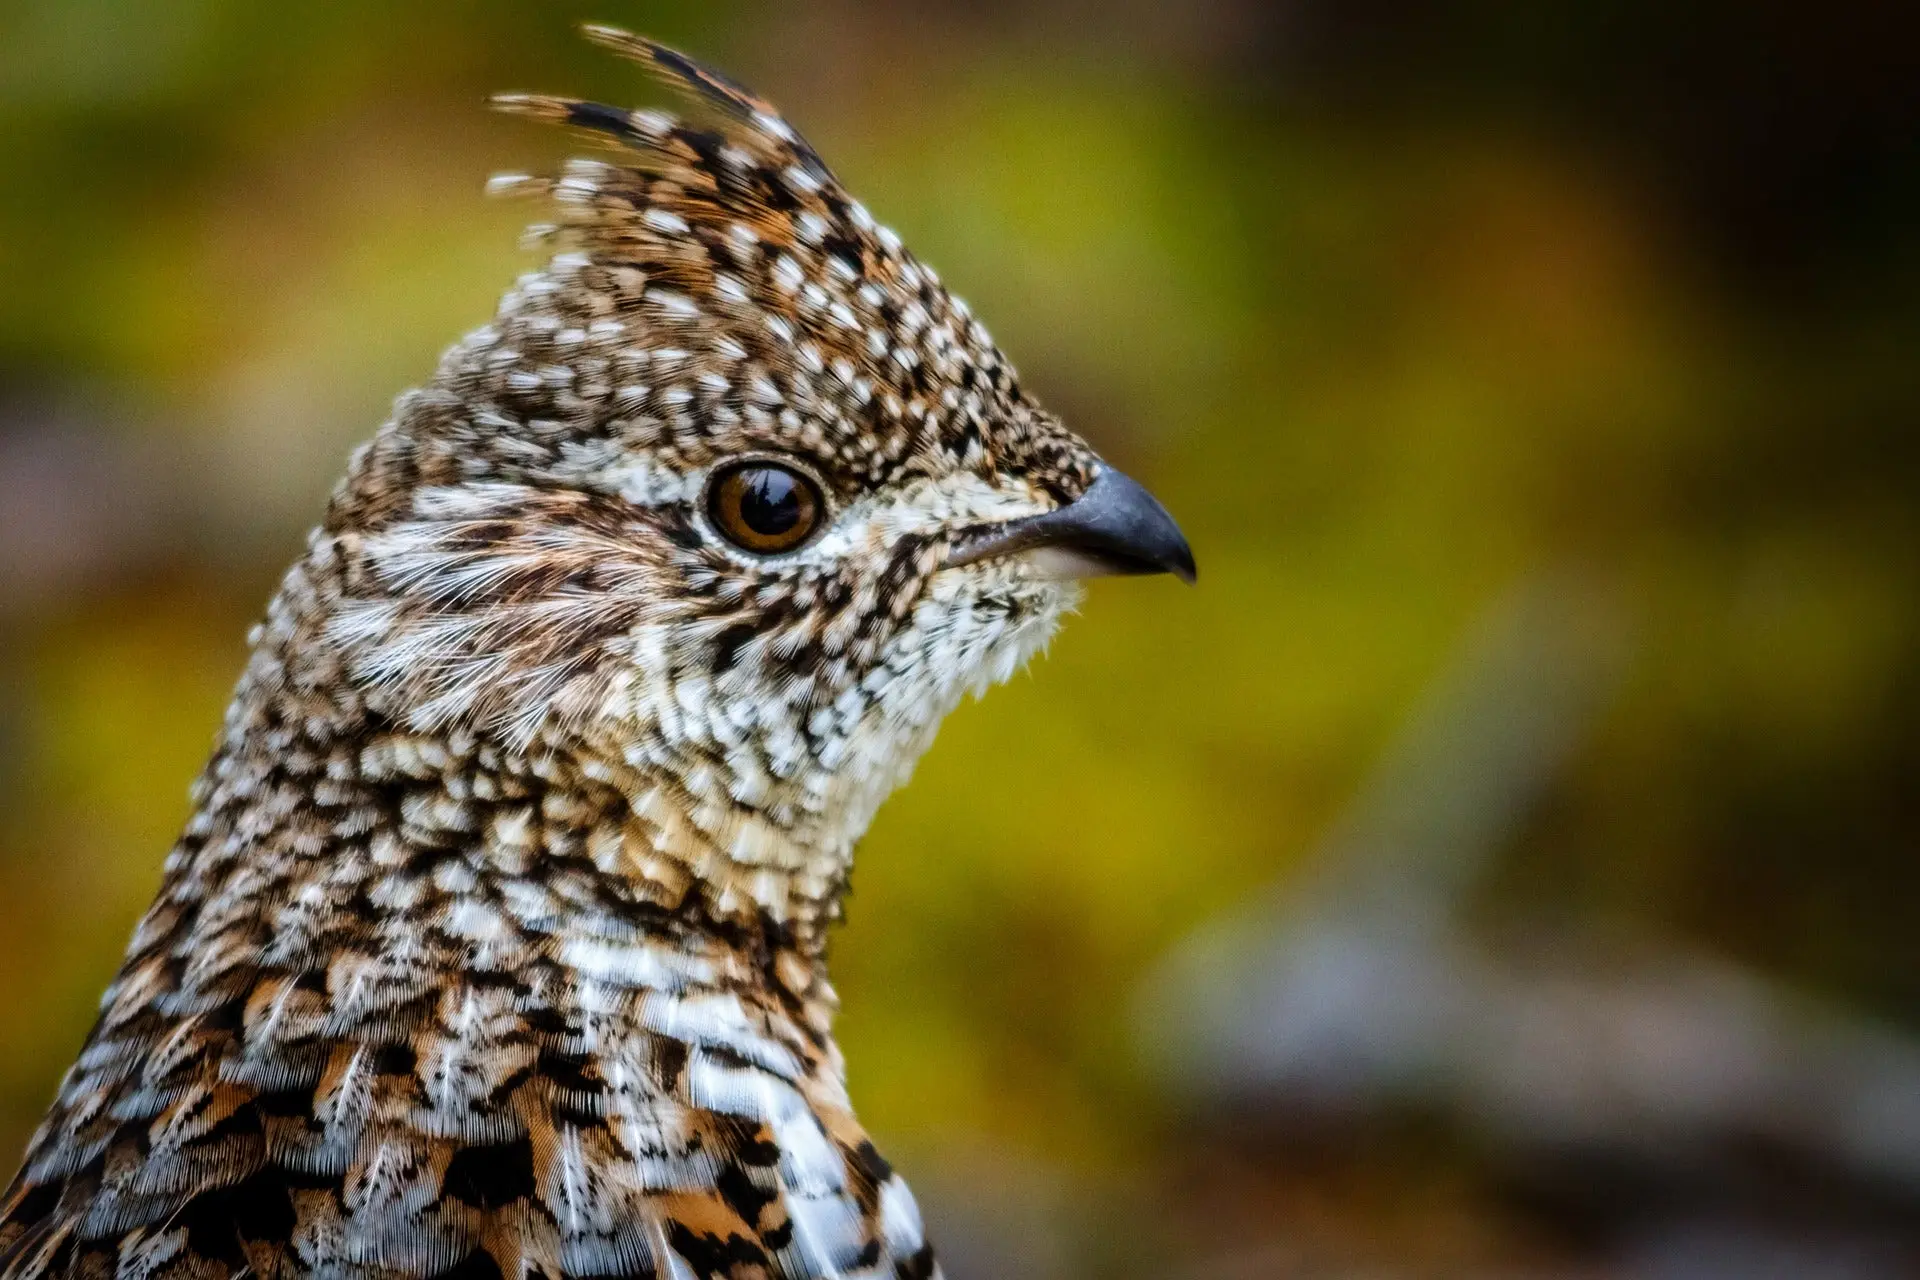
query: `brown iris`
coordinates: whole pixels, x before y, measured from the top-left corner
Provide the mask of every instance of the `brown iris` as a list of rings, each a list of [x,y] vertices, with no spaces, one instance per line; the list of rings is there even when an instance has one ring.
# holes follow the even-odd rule
[[[717,531],[741,549],[765,556],[790,551],[804,543],[819,527],[825,504],[816,483],[800,472],[772,461],[752,461],[732,465],[715,474],[707,494],[707,515]]]

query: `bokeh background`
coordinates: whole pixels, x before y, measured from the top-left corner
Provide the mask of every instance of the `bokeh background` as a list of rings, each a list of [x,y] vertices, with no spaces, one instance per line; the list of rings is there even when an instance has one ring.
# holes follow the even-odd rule
[[[1031,672],[962,712],[865,844],[834,964],[856,1104],[919,1189],[955,1276],[1920,1276],[1920,105],[1920,18],[1900,3],[1574,0],[1544,6],[1359,0],[851,4],[3,0],[0,9],[0,1144],[10,1169],[155,883],[257,614],[352,446],[529,262],[515,247],[524,208],[481,198],[490,171],[551,167],[579,143],[481,109],[488,91],[532,88],[651,103],[657,91],[571,33],[576,19],[614,20],[691,48],[779,101],[859,194],[984,315],[1038,393],[1180,514],[1201,559],[1202,584],[1105,583]]]

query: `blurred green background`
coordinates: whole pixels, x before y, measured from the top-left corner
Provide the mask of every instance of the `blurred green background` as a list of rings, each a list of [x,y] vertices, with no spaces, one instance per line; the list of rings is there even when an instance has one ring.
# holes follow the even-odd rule
[[[1190,1120],[1142,1061],[1135,993],[1159,956],[1213,914],[1291,885],[1396,731],[1489,605],[1540,573],[1578,574],[1629,637],[1605,698],[1472,891],[1483,916],[1589,920],[1674,939],[1888,1028],[1920,1029],[1920,306],[1920,24],[1897,4],[1337,3],[721,4],[0,0],[0,1029],[0,1153],[18,1150],[74,1050],[177,828],[256,616],[351,448],[528,264],[515,243],[526,209],[481,198],[490,171],[554,166],[576,143],[483,110],[491,90],[561,90],[623,103],[659,100],[635,72],[576,39],[575,20],[616,21],[689,48],[778,101],[868,205],[976,307],[1042,398],[1178,513],[1202,562],[1202,584],[1100,583],[1043,662],[954,721],[865,843],[834,963],[856,1104],[963,1235],[973,1187],[1033,1187],[1114,1217],[1186,1176]],[[1029,1265],[1035,1274],[1098,1274],[1090,1226]]]

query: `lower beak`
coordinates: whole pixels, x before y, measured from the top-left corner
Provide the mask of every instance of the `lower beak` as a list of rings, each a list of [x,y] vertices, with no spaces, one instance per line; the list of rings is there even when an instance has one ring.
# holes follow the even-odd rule
[[[1102,465],[1087,490],[1076,500],[1050,512],[972,531],[957,542],[946,563],[960,565],[1021,554],[1052,577],[1075,578],[1120,574],[1131,575],[1171,572],[1191,585],[1198,576],[1191,550],[1172,516],[1146,489],[1121,472]]]

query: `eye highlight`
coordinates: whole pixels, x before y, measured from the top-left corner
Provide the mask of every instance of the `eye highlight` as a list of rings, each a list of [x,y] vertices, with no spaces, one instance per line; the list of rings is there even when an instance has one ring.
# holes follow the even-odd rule
[[[708,487],[705,510],[712,525],[727,540],[743,550],[763,556],[792,551],[807,541],[820,525],[826,507],[816,482],[798,470],[765,459],[731,464],[715,474]]]

